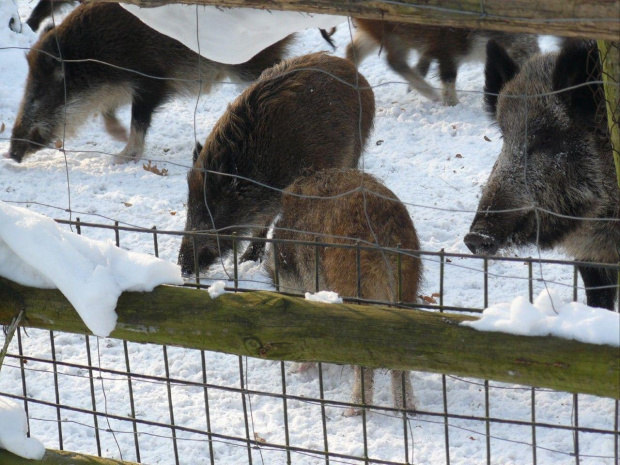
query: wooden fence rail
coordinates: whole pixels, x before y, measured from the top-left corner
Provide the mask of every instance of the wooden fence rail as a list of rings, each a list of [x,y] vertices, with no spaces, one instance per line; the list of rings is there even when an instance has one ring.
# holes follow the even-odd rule
[[[160,286],[150,293],[123,293],[117,305],[118,324],[110,336],[132,342],[164,344],[275,360],[312,361],[444,373],[616,398],[620,398],[620,350],[616,347],[586,344],[554,337],[525,337],[501,333],[481,332],[458,324],[475,317],[406,309],[349,304],[327,305],[270,292],[229,293],[212,300],[207,292],[187,288]],[[24,287],[0,278],[0,324],[8,324],[17,311],[26,309],[22,326],[82,334],[90,334],[72,306],[59,291]]]
[[[145,7],[152,7],[176,3],[258,8],[274,10],[289,10],[416,23],[448,26],[477,28],[579,37],[589,37],[617,41],[620,37],[620,1],[616,0],[419,0],[388,1],[382,0],[274,0],[267,2],[263,0],[122,0],[123,3],[129,3]],[[120,0],[85,0],[89,2],[117,2]]]

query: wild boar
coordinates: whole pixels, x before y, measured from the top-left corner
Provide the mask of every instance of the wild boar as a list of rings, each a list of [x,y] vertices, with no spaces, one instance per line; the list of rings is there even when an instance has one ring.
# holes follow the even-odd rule
[[[355,167],[371,130],[375,112],[374,95],[368,83],[349,61],[321,53],[317,53],[288,60],[268,70],[233,102],[214,127],[188,176],[188,191],[186,231],[200,231],[225,229],[226,234],[249,231],[248,225],[268,225],[280,210],[281,191],[306,170],[334,167]],[[178,260],[184,274],[195,271],[194,241],[200,269],[209,267],[220,255],[232,249],[232,242],[226,239],[206,236],[191,238],[187,235],[182,242]]]
[[[116,118],[115,111],[121,105],[131,103],[131,125],[128,143],[115,160],[121,162],[141,158],[144,150],[144,140],[154,112],[159,106],[177,94],[208,93],[213,83],[228,77],[240,82],[256,80],[262,71],[280,61],[290,38],[284,39],[261,52],[248,62],[240,65],[224,65],[201,57],[177,41],[153,30],[119,5],[110,3],[81,4],[57,27],[43,34],[28,54],[29,73],[23,99],[12,133],[8,157],[20,162],[27,156],[49,145],[62,136],[65,130],[70,134],[95,112],[102,113],[107,131],[116,139],[127,141],[125,130]]]
[[[346,57],[358,64],[378,47],[385,49],[387,62],[391,68],[409,82],[410,86],[429,99],[439,101],[439,93],[424,79],[432,62],[437,59],[439,67],[439,76],[443,87],[441,96],[444,104],[451,106],[458,103],[455,85],[458,67],[465,61],[478,60],[483,62],[486,41],[493,39],[507,47],[511,55],[520,64],[533,54],[539,52],[538,41],[535,35],[453,28],[442,26],[432,26],[356,18],[354,23],[357,27],[352,43],[347,46]],[[421,57],[415,68],[411,68],[406,61],[411,49],[418,51]]]
[[[58,12],[64,5],[73,5],[77,3],[76,1],[68,0],[40,0],[33,9],[27,21],[26,22],[32,30],[36,32],[39,28],[41,23],[47,18]]]
[[[514,245],[536,244],[542,249],[560,247],[578,261],[614,264],[619,263],[620,231],[620,191],[617,184],[601,85],[601,72],[596,42],[571,42],[559,52],[534,57],[521,67],[496,42],[489,42],[487,49],[486,80],[485,88],[487,108],[497,122],[503,136],[503,146],[485,187],[469,233],[464,239],[468,248],[475,254],[494,255],[499,249]],[[594,266],[578,266],[585,285],[588,305],[612,309],[617,294],[618,272],[612,269],[598,268]]]
[[[406,208],[393,192],[372,176],[353,169],[328,169],[299,177],[283,192],[282,211],[274,230],[273,239],[322,242],[330,244],[355,244],[357,240],[363,245],[375,244],[382,247],[419,250],[420,246],[415,228]],[[324,246],[306,246],[288,242],[277,243],[277,253],[270,252],[266,261],[266,267],[275,280],[277,259],[278,279],[281,291],[293,292],[315,291],[316,269],[315,257],[318,250],[318,289],[333,291],[344,297],[358,297],[358,277],[357,252],[353,249]],[[362,250],[360,254],[360,277],[359,296],[365,299],[394,302],[398,300],[399,273],[396,253]],[[401,255],[400,282],[403,302],[416,302],[422,271],[421,259],[410,253]],[[394,408],[415,408],[413,392],[408,372],[404,373],[405,379],[406,404],[403,404],[402,382],[404,372],[393,370],[391,374]],[[372,404],[374,369],[364,369],[364,401]],[[362,404],[361,367],[355,367],[352,403]],[[360,408],[352,408],[345,411],[346,416],[360,414]]]

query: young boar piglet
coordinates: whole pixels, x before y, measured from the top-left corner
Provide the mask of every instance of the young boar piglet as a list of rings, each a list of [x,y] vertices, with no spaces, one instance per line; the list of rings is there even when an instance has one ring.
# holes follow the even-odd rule
[[[283,192],[282,212],[274,230],[274,239],[306,241],[354,245],[358,240],[362,245],[375,244],[382,247],[420,250],[415,228],[406,208],[390,190],[374,177],[352,169],[329,169],[300,177]],[[318,251],[318,289],[336,292],[343,297],[358,297],[358,266],[356,249],[323,246],[307,246],[291,243],[277,243],[277,253],[270,253],[265,264],[275,281],[276,274],[281,291],[296,292],[316,291],[316,268],[315,257]],[[393,302],[398,300],[399,277],[397,256],[394,252],[361,250],[360,255],[360,297],[364,299]],[[422,270],[421,259],[410,254],[402,254],[400,267],[401,297],[402,302],[416,302]],[[392,370],[391,374],[394,408],[415,408],[413,392],[408,372]],[[352,402],[356,404],[372,403],[374,371],[355,366]],[[344,411],[346,416],[362,413],[358,407]],[[364,395],[362,399],[361,375],[364,371]],[[406,403],[403,403],[403,375],[404,379]]]
[[[543,249],[561,247],[578,261],[609,264],[617,264],[619,260],[620,232],[620,190],[617,183],[607,123],[598,52],[595,42],[570,42],[561,52],[535,56],[520,68],[496,42],[490,42],[487,47],[486,82],[485,88],[487,108],[496,120],[503,135],[503,146],[485,187],[469,233],[464,239],[468,248],[475,254],[491,255],[508,246],[534,244]],[[585,285],[588,305],[612,309],[617,295],[618,275],[616,270],[584,265],[578,268]]]
[[[251,226],[266,227],[280,210],[281,191],[304,171],[335,167],[356,167],[372,126],[375,110],[374,95],[368,83],[348,60],[318,53],[285,61],[267,71],[235,100],[216,124],[206,141],[188,176],[188,191],[186,231],[222,230],[224,234],[249,232]],[[185,274],[210,266],[220,255],[232,249],[231,240],[204,235],[183,238],[178,261]],[[195,264],[194,252],[199,259]]]
[[[347,48],[346,54],[348,59],[353,60],[358,64],[373,51],[380,47],[385,51],[388,64],[396,72],[409,82],[410,86],[431,100],[440,100],[437,91],[424,79],[432,62],[437,60],[439,68],[439,76],[443,87],[441,96],[444,103],[450,106],[458,104],[455,84],[458,68],[464,61],[484,61],[484,53],[486,42],[492,38],[507,47],[511,56],[520,64],[533,54],[539,52],[537,36],[529,34],[523,34],[455,28],[442,26],[431,26],[355,18],[357,28],[352,42]],[[415,68],[409,66],[407,60],[409,51],[413,49],[420,53],[420,58]]]
[[[286,38],[261,52],[248,62],[240,65],[224,65],[201,57],[177,41],[154,30],[117,4],[111,3],[81,4],[57,27],[43,34],[27,55],[29,70],[23,99],[13,128],[9,152],[5,155],[20,163],[25,157],[51,145],[66,133],[71,134],[92,115],[97,112],[102,114],[107,131],[117,139],[128,142],[125,148],[116,158],[117,162],[141,159],[144,149],[144,140],[155,110],[176,94],[197,94],[202,87],[202,93],[209,93],[212,84],[228,77],[240,82],[255,80],[263,70],[279,62],[290,39]],[[125,130],[115,116],[116,109],[123,104],[131,104],[131,126],[128,140]]]

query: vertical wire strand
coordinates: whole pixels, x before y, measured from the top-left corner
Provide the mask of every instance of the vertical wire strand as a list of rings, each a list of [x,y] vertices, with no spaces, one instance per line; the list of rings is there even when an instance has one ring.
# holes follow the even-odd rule
[[[252,454],[251,447],[252,441],[250,437],[250,433],[248,417],[248,412],[246,400],[246,389],[244,380],[243,367],[243,360],[241,356],[238,357],[239,365],[240,387],[242,404],[244,419],[246,438],[247,449],[248,457],[248,461],[249,465],[252,465]]]
[[[60,406],[60,398],[58,380],[58,375],[56,355],[54,337],[53,331],[49,331],[51,351],[52,355],[52,361],[54,380],[55,399],[57,404],[56,409],[56,413],[58,425],[58,431],[59,449],[64,451],[63,444],[62,423],[61,419]]]
[[[22,386],[22,393],[24,401],[24,410],[26,414],[27,424],[28,428],[27,433],[27,437],[30,437],[30,419],[28,402],[27,397],[27,387],[25,371],[25,364],[23,348],[21,334],[21,328],[18,327],[17,330],[18,350],[20,365],[20,370]]]
[[[202,379],[204,387],[203,389],[204,395],[205,410],[209,451],[210,464],[215,465],[214,459],[213,439],[211,425],[210,412],[209,397],[207,384],[208,380],[207,377],[207,373],[205,351],[201,350]]]
[[[579,430],[578,432],[579,424],[579,417],[578,398],[578,394],[574,392],[573,396],[573,409],[574,415],[573,413],[574,422],[573,426],[574,426],[573,432],[574,438],[574,448],[575,464],[580,465],[580,458],[579,435]]]
[[[168,401],[170,424],[171,433],[172,435],[173,449],[175,460],[175,464],[179,465],[179,459],[178,448],[173,406],[172,393],[170,379],[169,363],[168,362],[167,345],[162,345],[163,351],[165,374],[167,380],[166,384]]]
[[[537,448],[536,425],[536,391],[535,387],[531,387],[531,408],[532,430],[532,455],[533,465],[537,465]],[[529,302],[533,304],[533,274],[532,257],[529,257],[527,262],[528,268],[528,292]]]
[[[93,412],[93,420],[95,431],[95,436],[97,448],[97,452],[98,456],[102,457],[99,429],[97,410],[93,372],[92,366],[93,368],[90,342],[90,335],[85,335],[85,341],[87,357],[87,361],[89,374],[89,378],[91,397],[91,404]],[[79,222],[77,226],[76,224],[76,229],[80,235]]]
[[[292,463],[291,458],[290,444],[289,425],[287,397],[285,365],[283,361],[280,361],[282,393],[283,395],[282,399],[283,403],[283,413],[284,427],[285,441],[287,461],[287,465]]]
[[[485,406],[486,440],[486,457],[487,465],[491,465],[491,443],[490,420],[489,422],[490,414],[489,389],[489,381],[485,379],[484,383],[485,395]]]
[[[319,385],[320,400],[321,410],[322,426],[323,432],[323,437],[325,457],[325,465],[329,465],[329,449],[327,429],[326,416],[326,410],[324,390],[324,384],[322,364],[321,362],[318,363]]]
[[[139,439],[139,435],[137,427],[134,397],[129,355],[127,340],[123,340],[123,347],[124,351],[125,363],[127,374],[128,391],[129,395],[131,418],[133,419],[132,423],[134,436],[134,443],[136,455],[136,460],[139,464],[141,462],[140,455]]]
[[[153,245],[154,253],[155,257],[159,258],[159,249],[158,242],[157,227],[155,226],[152,227],[153,233]]]

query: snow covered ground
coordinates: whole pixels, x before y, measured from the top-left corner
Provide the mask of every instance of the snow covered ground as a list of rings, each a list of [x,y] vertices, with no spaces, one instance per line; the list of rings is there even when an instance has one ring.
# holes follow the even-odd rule
[[[457,83],[461,104],[446,108],[407,91],[400,78],[386,67],[384,59],[372,56],[359,68],[374,87],[377,106],[375,129],[363,159],[363,168],[383,180],[408,206],[424,250],[468,253],[462,240],[474,215],[480,192],[501,146],[500,134],[482,110],[482,64],[468,64],[461,67]],[[66,140],[67,157],[57,150],[43,150],[20,164],[0,159],[0,200],[15,203],[51,217],[109,224],[118,223],[181,231],[185,225],[186,175],[190,166],[194,134],[195,99],[180,98],[164,106],[155,116],[147,140],[145,157],[168,174],[162,177],[143,169],[143,164],[112,165],[112,155],[123,148],[104,132],[101,118],[93,116],[74,139]],[[0,131],[0,153],[6,151],[28,71],[23,51],[37,39],[26,27],[22,35],[0,27]],[[90,352],[83,337],[55,333],[53,343],[58,362],[100,366],[114,370],[127,369],[122,341],[90,339]],[[471,259],[454,259],[446,265],[444,304],[480,308],[484,302],[482,262]],[[445,464],[444,426],[442,417],[419,415],[408,420],[410,429],[409,446],[415,464]],[[491,453],[493,464],[532,463],[532,430],[529,425],[491,424]],[[369,413],[367,423],[369,456],[385,460],[404,461],[403,420],[383,414]],[[450,419],[450,460],[454,465],[486,462],[485,422]],[[319,404],[289,400],[290,445],[322,450],[324,443]],[[527,267],[521,262],[490,263],[489,296],[490,305],[528,295]],[[222,435],[246,437],[240,394],[210,388],[211,430]],[[249,397],[251,414],[250,436],[283,445],[282,400],[254,395]],[[489,394],[490,417],[531,422],[531,390],[492,382]],[[362,456],[362,418],[343,418],[341,408],[327,407],[327,429],[330,452]],[[133,380],[136,419],[169,423],[167,384],[156,380]],[[451,414],[485,416],[485,391],[481,381],[447,377],[447,408]],[[171,384],[175,424],[205,430],[203,388]],[[569,430],[536,428],[538,463],[553,464],[575,463],[573,435]],[[200,99],[195,117],[198,139],[203,141],[228,104],[241,91],[238,86],[225,82]],[[92,385],[98,410],[122,416],[130,415],[127,378],[107,372]],[[97,454],[92,415],[65,410],[61,411],[63,448]],[[91,410],[91,386],[87,368],[57,366],[60,403]],[[536,421],[555,425],[576,425],[572,395],[541,390],[536,393]],[[99,419],[102,455],[136,460],[131,423]],[[139,425],[141,460],[146,463],[175,463],[170,429]],[[579,395],[578,426],[613,430],[617,406],[612,400]],[[244,381],[248,389],[282,393],[280,364],[244,358]],[[52,365],[32,360],[26,365],[26,392],[30,398],[56,403]],[[49,448],[60,447],[55,408],[29,402],[31,433]],[[239,360],[235,356],[207,353],[205,358],[208,383],[238,388],[240,384]],[[440,413],[444,411],[441,376],[415,372],[413,382],[420,411]],[[612,435],[580,433],[578,442],[583,464],[613,464],[614,444]],[[171,377],[202,382],[201,352],[168,347],[167,356]],[[129,364],[136,372],[164,377],[163,349],[158,346],[128,344]],[[326,399],[348,401],[352,384],[352,368],[326,365],[324,373]],[[573,267],[544,265],[533,269],[562,300],[572,298]],[[209,464],[209,449],[202,436],[177,430],[180,463]],[[294,374],[287,363],[286,388],[290,395],[319,398],[317,370]],[[49,332],[30,330],[21,340],[25,356],[50,359],[51,345]],[[221,439],[214,444],[216,464],[246,463],[248,449]],[[0,376],[0,392],[17,395],[22,393],[21,372],[15,359],[8,358]],[[244,263],[239,270],[242,287],[274,289],[258,263]],[[290,54],[299,55],[329,48],[315,29],[299,34]],[[121,231],[120,242],[124,249],[153,254],[153,236]],[[425,261],[424,296],[439,291],[439,264],[430,256]],[[173,236],[159,236],[159,256],[175,263],[181,240]],[[377,374],[375,402],[389,407],[391,401],[388,373]],[[273,464],[286,463],[286,453],[252,450],[254,463]],[[349,27],[344,23],[334,37],[341,57],[349,40]],[[86,237],[106,240],[115,239],[111,230],[81,228]],[[292,453],[294,464],[325,463],[318,458]],[[35,1],[18,1],[22,18],[26,18]],[[223,269],[217,267],[207,275],[214,280],[227,279]],[[522,256],[539,256],[535,249],[510,252]],[[538,295],[546,285],[536,281],[533,295]],[[553,38],[541,41],[545,49],[554,48]],[[545,258],[566,258],[556,253],[544,253]],[[126,125],[130,114],[126,108],[121,115]],[[10,353],[18,353],[17,341],[12,342]],[[117,430],[115,437],[105,429]]]

